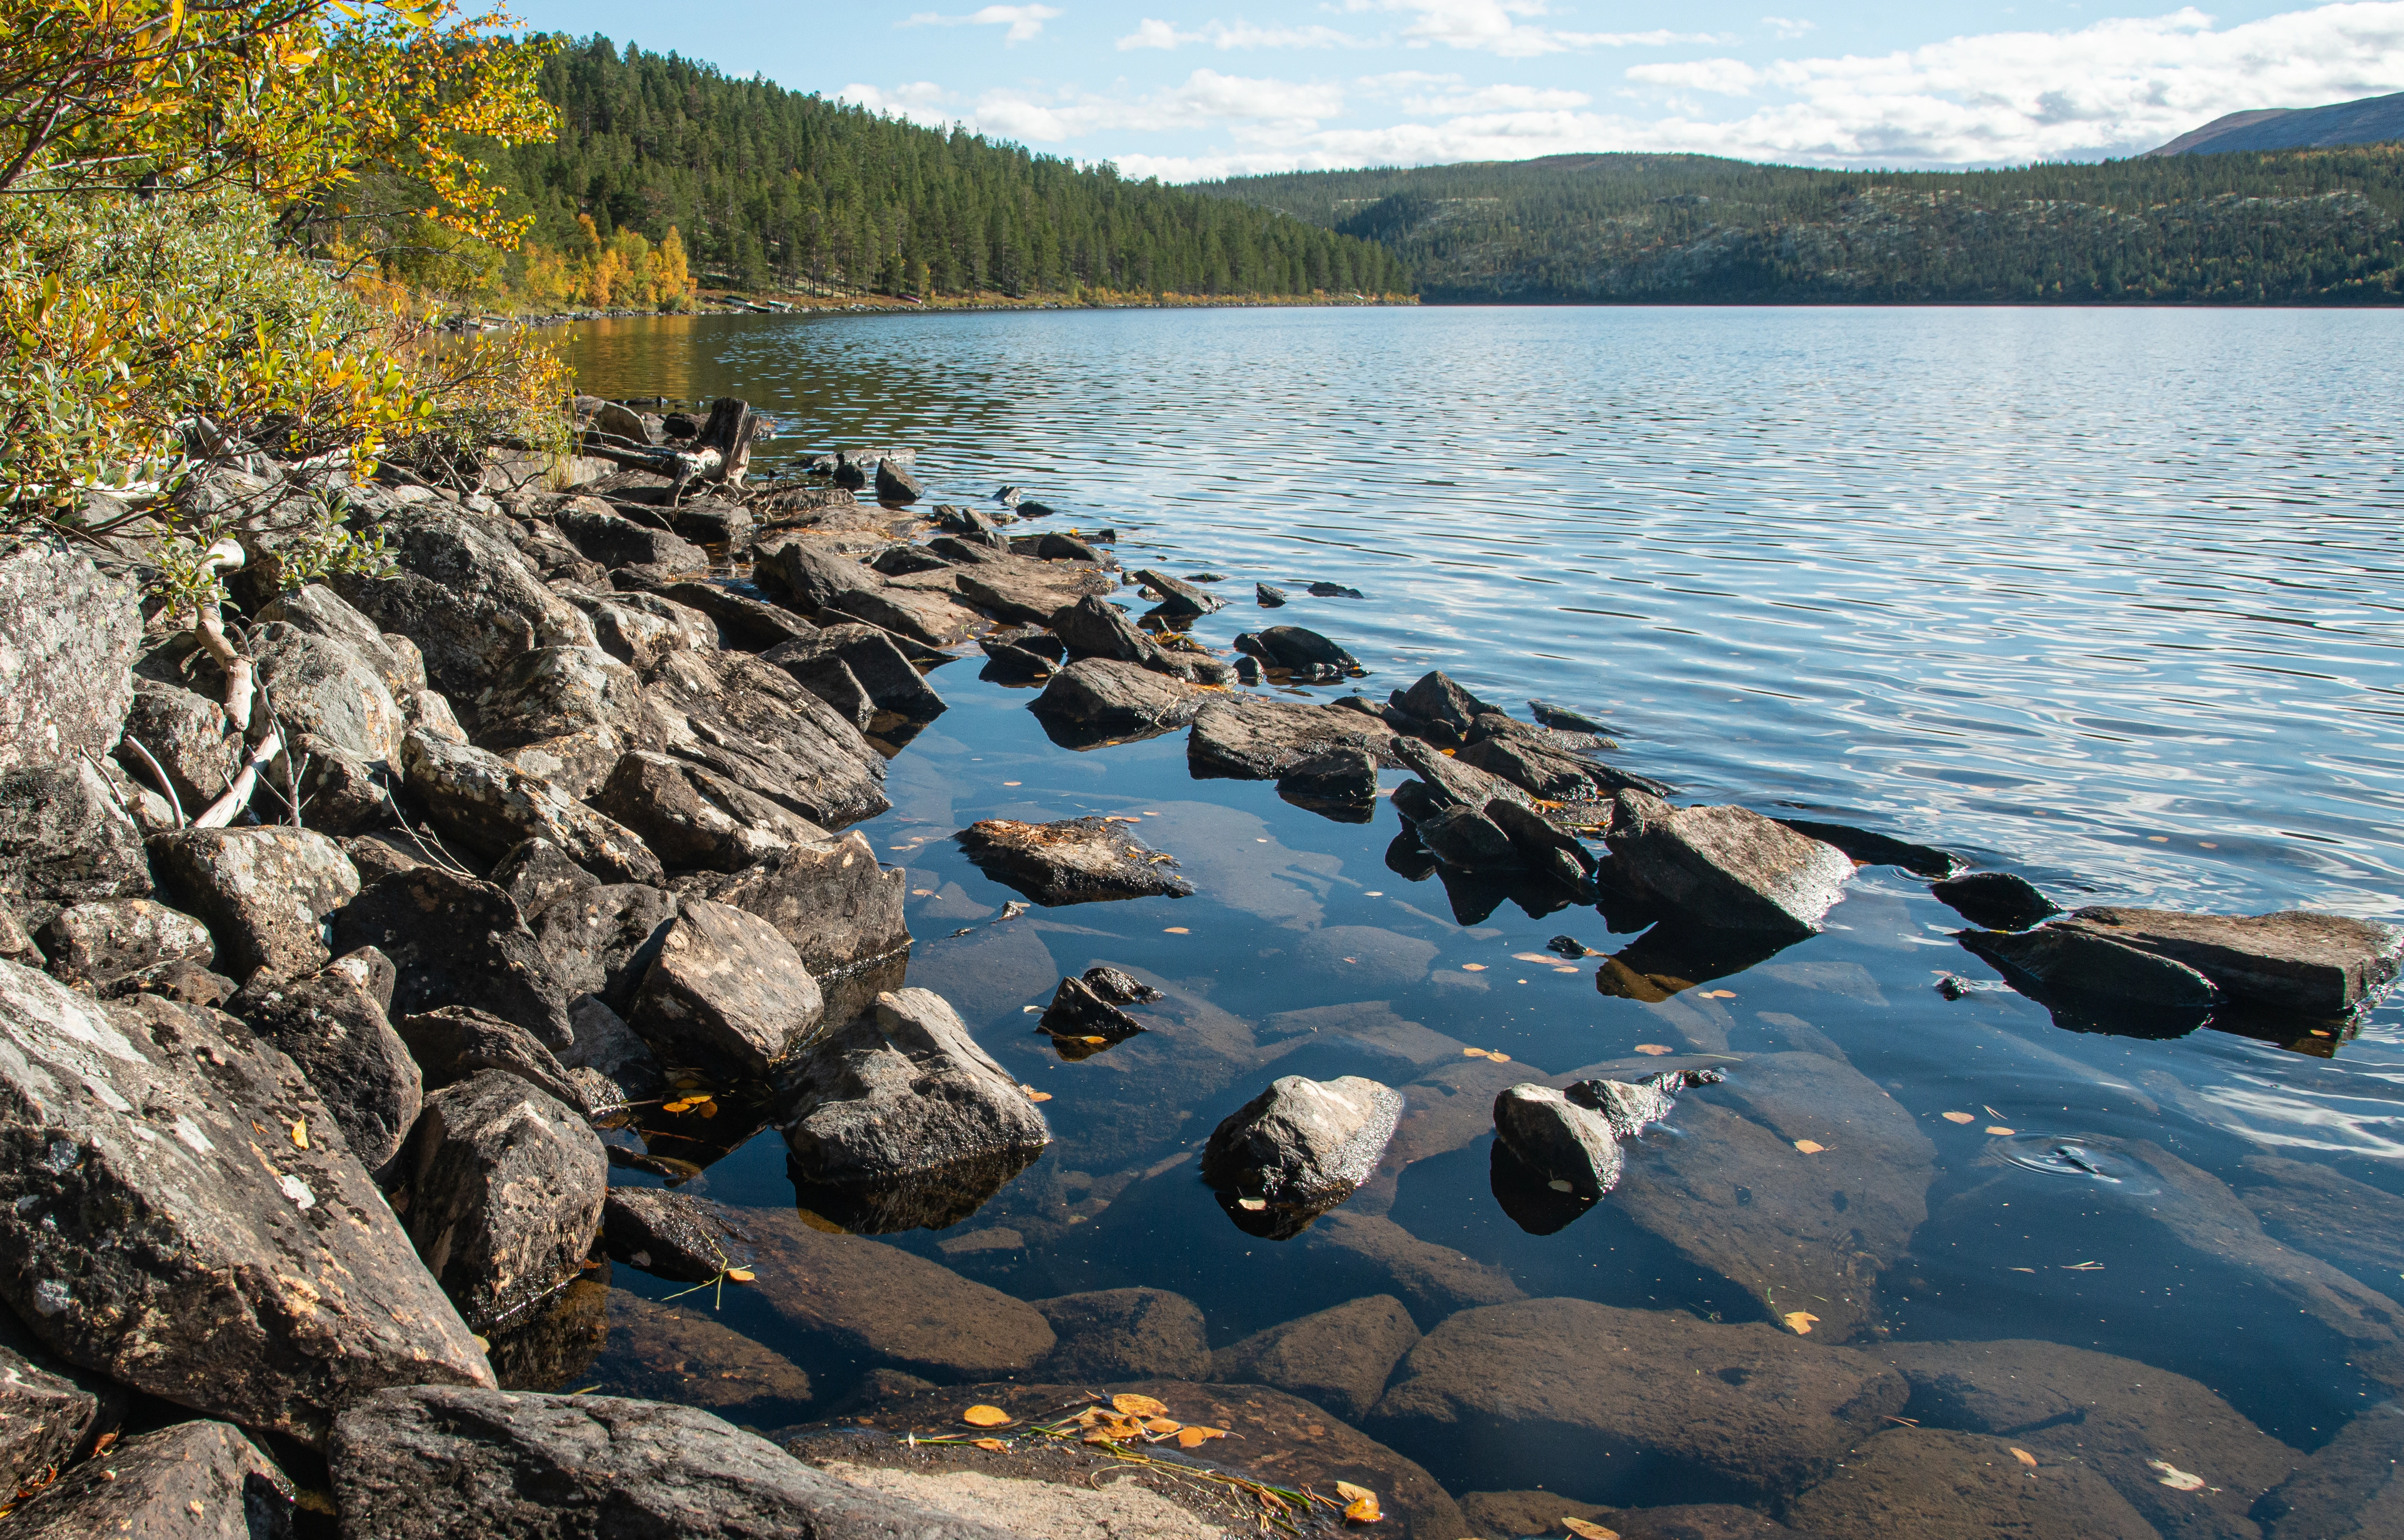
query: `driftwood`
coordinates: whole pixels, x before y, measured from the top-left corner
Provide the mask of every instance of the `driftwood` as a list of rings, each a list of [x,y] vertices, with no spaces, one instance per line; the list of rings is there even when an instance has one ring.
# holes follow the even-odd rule
[[[689,450],[621,448],[586,440],[580,453],[627,469],[642,469],[672,478],[665,503],[671,507],[679,504],[688,489],[695,484],[722,484],[740,488],[748,472],[748,455],[761,420],[741,398],[718,398],[712,404],[709,416]]]

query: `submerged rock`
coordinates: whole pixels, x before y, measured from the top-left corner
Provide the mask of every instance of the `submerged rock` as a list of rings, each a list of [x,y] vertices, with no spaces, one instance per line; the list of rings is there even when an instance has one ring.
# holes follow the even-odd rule
[[[1796,1521],[1826,1535],[1907,1534],[1930,1540],[1981,1540],[1996,1534],[2076,1535],[2085,1540],[2148,1540],[2158,1533],[2104,1479],[2074,1460],[2041,1461],[2032,1472],[2006,1439],[1901,1426],[1871,1437],[1848,1454],[1843,1468],[1796,1499],[1789,1511]]]
[[[1363,1077],[1347,1076],[1324,1083],[1286,1075],[1220,1123],[1205,1146],[1200,1168],[1204,1180],[1222,1193],[1238,1225],[1271,1239],[1291,1239],[1318,1216],[1350,1196],[1376,1167],[1399,1121],[1404,1099],[1391,1088]]]
[[[2366,1409],[2341,1430],[2332,1441],[2301,1462],[2299,1470],[2257,1505],[2268,1540],[2327,1540],[2328,1536],[2368,1539],[2392,1533],[2398,1497],[2404,1494],[2404,1405],[2391,1401]]]
[[[1932,883],[1930,892],[1981,930],[2024,931],[2063,911],[2031,884],[2015,874],[1980,871]]]
[[[95,1536],[132,1533],[152,1540],[279,1540],[294,1533],[293,1485],[276,1464],[237,1428],[222,1421],[195,1420],[135,1436],[111,1447],[105,1460],[90,1460],[15,1505],[7,1524],[12,1540],[90,1540]]]
[[[1261,1331],[1212,1354],[1209,1377],[1215,1380],[1263,1383],[1317,1403],[1355,1422],[1366,1415],[1381,1395],[1395,1365],[1421,1337],[1402,1301],[1380,1294],[1358,1299]]]
[[[1099,816],[1039,824],[992,819],[974,823],[956,836],[967,857],[986,875],[1047,906],[1151,896],[1189,897],[1193,886],[1175,872],[1175,859],[1149,847],[1126,831],[1128,827]]]
[[[1032,1302],[1058,1336],[1055,1351],[1036,1372],[1058,1379],[1101,1383],[1145,1378],[1197,1379],[1209,1377],[1211,1362],[1202,1311],[1182,1295],[1153,1288],[1125,1288],[1069,1295]]]
[[[1812,933],[1852,875],[1853,865],[1840,851],[1745,809],[1730,806],[1676,808],[1643,791],[1618,791],[1606,841],[1613,854],[1614,878],[1712,927],[1793,933]]]
[[[2182,963],[2090,931],[2049,925],[2026,932],[1963,931],[1956,938],[1965,949],[1996,967],[2013,986],[2054,1009],[2060,1022],[2082,1029],[2100,1029],[2149,1037],[2173,1037],[2194,1029],[2222,997],[2210,979]]]
[[[692,1301],[658,1305],[620,1289],[607,1293],[606,1347],[584,1379],[597,1384],[601,1393],[651,1398],[696,1408],[754,1427],[785,1427],[808,1417],[814,1386],[810,1375],[780,1354],[719,1323],[711,1309],[687,1309]]]
[[[750,1076],[763,1076],[803,1046],[823,1019],[824,1004],[819,987],[784,936],[767,920],[720,903],[690,901],[661,940],[660,949],[627,1014],[628,1024],[671,1064],[698,1059]]]
[[[318,1443],[341,1403],[383,1384],[436,1380],[490,1383],[483,1356],[421,1265],[316,1092],[286,1057],[258,1043],[231,1017],[151,998],[105,1006],[15,964],[0,962],[0,1035],[13,1047],[0,1057],[0,1143],[24,1154],[0,1166],[0,1294],[47,1346],[65,1359],[195,1410]]]

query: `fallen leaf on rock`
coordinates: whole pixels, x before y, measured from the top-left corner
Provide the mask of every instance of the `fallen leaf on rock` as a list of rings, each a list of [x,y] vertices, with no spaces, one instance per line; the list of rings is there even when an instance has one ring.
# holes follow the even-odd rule
[[[1131,1393],[1123,1393],[1112,1396],[1110,1403],[1116,1410],[1128,1416],[1140,1418],[1165,1416],[1169,1410],[1165,1404],[1153,1398]]]
[[[1572,1185],[1570,1182],[1560,1179],[1551,1179],[1547,1184],[1550,1189],[1563,1193],[1569,1193],[1574,1190]]]
[[[1581,1540],[1620,1540],[1619,1533],[1590,1521],[1569,1516],[1562,1516],[1558,1521],[1565,1531]]]
[[[1039,1090],[1029,1085],[1022,1084],[1020,1087],[1031,1101],[1040,1102],[1047,1101],[1053,1099],[1052,1094]]]
[[[1988,1135],[1999,1137],[2009,1137],[2014,1135],[2016,1130],[2008,1127],[1997,1126],[1989,1126],[1982,1131]]]
[[[1655,1057],[1667,1056],[1674,1051],[1670,1046],[1655,1043],[1640,1043],[1635,1046],[1635,1052]]]
[[[290,1136],[297,1148],[309,1149],[309,1141],[306,1117],[296,1119],[291,1127]]]
[[[1811,1140],[1802,1139],[1794,1141],[1794,1147],[1801,1153],[1808,1155],[1824,1153],[1826,1147]]]
[[[1374,1499],[1376,1495],[1372,1490],[1354,1484],[1339,1480],[1335,1483],[1338,1495],[1349,1502],[1368,1498]]]
[[[2147,1462],[2148,1467],[2161,1473],[2157,1483],[2180,1491],[2193,1491],[2202,1489],[2206,1483],[2201,1476],[2183,1471],[2165,1462],[2157,1460]]]
[[[1975,1115],[1964,1112],[1948,1111],[1941,1114],[1945,1120],[1960,1125],[1966,1125],[1975,1121]]]
[[[1181,1424],[1165,1417],[1153,1417],[1145,1421],[1144,1425],[1146,1431],[1157,1435],[1169,1435],[1181,1431]]]
[[[2038,1463],[2035,1457],[2027,1450],[2013,1446],[2010,1451],[2020,1463],[2033,1468],[2037,1466]]]
[[[973,1441],[973,1446],[982,1449],[999,1452],[1007,1450],[1008,1447],[1002,1440],[992,1438],[980,1438]]]
[[[1781,1318],[1783,1323],[1797,1335],[1809,1335],[1820,1318],[1806,1311],[1795,1310],[1783,1314]]]
[[[962,1421],[971,1426],[985,1427],[994,1427],[1008,1424],[1012,1420],[1010,1414],[1003,1409],[994,1406],[979,1404],[971,1406],[963,1412]]]
[[[755,1281],[755,1274],[752,1269],[746,1267],[733,1267],[725,1270],[724,1276],[728,1281],[739,1283],[748,1283]]]
[[[491,1351],[491,1342],[487,1337],[480,1334],[476,1334],[473,1337],[480,1350],[489,1354]]]
[[[1181,1429],[1176,1438],[1181,1448],[1190,1449],[1194,1449],[1211,1439],[1228,1437],[1227,1431],[1212,1427],[1189,1425]]]
[[[1372,1492],[1353,1500],[1344,1508],[1344,1518],[1349,1522],[1365,1525],[1380,1521],[1383,1516],[1376,1496]]]
[[[1715,989],[1698,992],[1698,998],[1706,999],[1737,999],[1737,992],[1729,989]]]

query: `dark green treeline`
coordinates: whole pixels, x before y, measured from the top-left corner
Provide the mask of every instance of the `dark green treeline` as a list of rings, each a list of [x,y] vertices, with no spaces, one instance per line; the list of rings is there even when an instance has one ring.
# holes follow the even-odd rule
[[[804,282],[888,293],[1065,292],[1074,285],[1125,291],[1251,296],[1402,290],[1405,270],[1384,247],[1265,210],[1086,168],[967,133],[921,128],[680,58],[626,49],[596,37],[567,43],[546,68],[542,95],[563,110],[559,142],[505,151],[494,170],[537,214],[532,240],[553,250],[577,247],[579,214],[657,239],[677,226],[697,273],[750,289]]]
[[[1423,300],[1437,301],[1613,302],[2116,301],[2344,304],[2404,302],[2404,145],[2336,149],[2173,157],[1966,173],[1867,174],[1760,165],[1706,157],[1610,154],[1415,169],[1244,177],[1195,189],[1386,243],[1409,264]]]

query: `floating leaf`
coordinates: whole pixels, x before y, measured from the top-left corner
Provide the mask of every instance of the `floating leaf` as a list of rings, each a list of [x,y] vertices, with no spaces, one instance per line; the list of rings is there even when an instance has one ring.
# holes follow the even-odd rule
[[[2012,1446],[2009,1450],[2021,1464],[2033,1468],[2036,1467],[2038,1463],[2035,1457],[2027,1450]]]
[[[1809,1335],[1820,1318],[1804,1310],[1795,1310],[1783,1314],[1781,1318],[1783,1323],[1797,1335]]]
[[[680,1114],[688,1111],[694,1103],[690,1099],[678,1099],[664,1103],[662,1110],[665,1113],[673,1114]]]
[[[1559,960],[1550,954],[1532,952],[1511,953],[1512,959],[1548,966]]]
[[[1959,1125],[1966,1125],[1976,1121],[1973,1113],[1955,1111],[1948,1111],[1941,1114],[1945,1120]]]
[[[1005,1451],[1009,1448],[1002,1440],[995,1438],[981,1438],[972,1441],[975,1448],[997,1452]]]
[[[725,1270],[724,1276],[728,1281],[739,1283],[748,1283],[754,1281],[755,1275],[752,1269],[746,1267],[733,1267]]]
[[[1734,991],[1727,989],[1700,990],[1696,998],[1706,999],[1736,999],[1738,994]]]
[[[1658,1057],[1671,1054],[1674,1050],[1670,1046],[1656,1043],[1641,1043],[1635,1046],[1635,1052],[1648,1056]]]
[[[1563,1193],[1569,1193],[1573,1191],[1573,1186],[1570,1182],[1560,1179],[1551,1179],[1546,1185],[1552,1190]]]
[[[1169,927],[1165,929],[1163,933],[1182,935],[1190,933],[1190,929],[1185,927]]]
[[[2201,1477],[2183,1471],[2165,1462],[2157,1460],[2147,1462],[2148,1467],[2161,1473],[2157,1483],[2176,1491],[2190,1491],[2201,1490],[2206,1484]]]
[[[1352,1501],[1345,1507],[1343,1516],[1348,1522],[1364,1525],[1379,1522],[1383,1516],[1375,1493],[1365,1493]]]
[[[1237,1207],[1247,1211],[1264,1211],[1267,1206],[1266,1199],[1258,1197],[1243,1197],[1237,1199]]]
[[[1487,965],[1475,963],[1461,964],[1461,971],[1475,972],[1487,971]]]
[[[1181,1449],[1192,1449],[1211,1439],[1227,1437],[1227,1431],[1212,1427],[1188,1425],[1180,1430],[1176,1437],[1179,1445]]]
[[[1808,1155],[1824,1153],[1826,1147],[1811,1140],[1802,1139],[1794,1141],[1794,1146],[1801,1153]]]
[[[1052,1094],[1039,1090],[1023,1083],[1020,1088],[1031,1101],[1040,1102],[1047,1101],[1053,1099]]]
[[[1982,1131],[1988,1135],[1998,1137],[2009,1137],[2014,1135],[2016,1130],[2008,1127],[1997,1126],[1989,1126]]]
[[[1562,1516],[1558,1522],[1571,1534],[1582,1540],[1621,1540],[1618,1533],[1598,1524],[1570,1516]]]
[[[1007,1424],[1012,1421],[1011,1415],[1003,1409],[994,1406],[979,1404],[971,1406],[963,1412],[962,1421],[971,1426],[983,1427],[996,1427]]]
[[[1462,1051],[1465,1057],[1487,1057],[1488,1050],[1476,1047],[1464,1047]]]
[[[1165,1404],[1151,1397],[1129,1393],[1115,1394],[1111,1399],[1111,1405],[1119,1412],[1137,1418],[1165,1416],[1169,1410]]]

